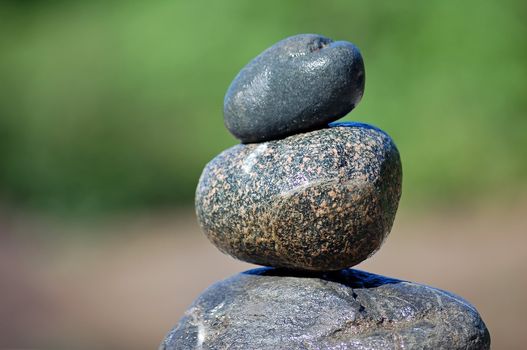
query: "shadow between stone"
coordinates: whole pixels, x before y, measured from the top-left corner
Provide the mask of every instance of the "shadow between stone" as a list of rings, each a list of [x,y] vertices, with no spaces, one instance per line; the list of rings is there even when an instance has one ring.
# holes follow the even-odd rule
[[[342,284],[349,287],[357,289],[364,288],[366,289],[379,287],[383,285],[400,283],[405,281],[370,273],[363,271],[350,268],[336,271],[323,272],[294,270],[282,268],[275,268],[265,267],[263,268],[257,268],[243,272],[240,274],[265,276],[282,277],[311,278],[323,280]]]

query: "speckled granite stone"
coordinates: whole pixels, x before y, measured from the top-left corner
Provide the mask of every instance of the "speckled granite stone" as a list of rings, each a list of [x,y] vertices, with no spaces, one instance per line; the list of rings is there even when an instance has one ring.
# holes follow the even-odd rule
[[[482,319],[474,307],[461,298],[450,293],[427,286],[398,280],[351,269],[316,275],[291,275],[286,271],[271,269],[256,269],[239,274],[211,286],[192,304],[178,324],[166,337],[159,349],[164,350],[191,349],[357,349],[365,350],[384,349],[443,349],[484,350],[490,348],[490,335]]]
[[[401,191],[401,166],[398,152],[390,137],[383,132],[369,125],[356,123],[337,123],[332,127],[296,135],[284,139],[257,144],[239,144],[221,153],[206,166],[200,179],[196,195],[196,209],[199,223],[207,236],[221,251],[248,262],[262,265],[310,270],[336,270],[357,264],[375,252],[389,233],[394,219]]]
[[[323,127],[347,114],[357,105],[363,94],[365,78],[364,64],[360,52],[353,44],[343,41],[335,41],[316,34],[301,34],[283,40],[264,51],[241,70],[229,87],[224,100],[224,117],[226,127],[243,142],[258,142],[281,138],[301,132]]]

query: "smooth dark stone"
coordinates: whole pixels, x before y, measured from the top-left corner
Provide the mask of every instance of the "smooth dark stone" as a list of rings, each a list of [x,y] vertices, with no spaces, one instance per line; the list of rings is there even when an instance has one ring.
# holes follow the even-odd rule
[[[256,269],[239,274],[211,286],[192,304],[178,324],[166,337],[159,350],[196,349],[357,349],[365,350],[384,349],[445,349],[482,350],[490,348],[490,335],[477,310],[465,300],[448,292],[427,286],[398,280],[351,269],[326,274],[294,275],[289,272],[272,269]]]
[[[323,36],[312,34],[300,34],[280,41],[263,52],[242,69],[231,84],[224,99],[224,114],[225,124],[232,134],[245,143],[267,141],[323,127],[347,114],[359,103],[364,91],[365,75],[363,60],[357,47],[346,41],[334,41]]]
[[[261,265],[310,270],[336,270],[358,264],[376,251],[390,231],[396,212],[401,192],[401,166],[399,154],[392,140],[386,133],[367,124],[347,123],[274,141],[257,144],[239,144],[221,153],[206,166],[200,179],[196,195],[196,209],[199,223],[207,236],[221,251],[241,260]]]

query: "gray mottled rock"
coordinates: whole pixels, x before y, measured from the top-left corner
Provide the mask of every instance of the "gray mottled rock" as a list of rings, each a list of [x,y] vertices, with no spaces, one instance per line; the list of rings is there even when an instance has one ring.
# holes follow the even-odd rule
[[[203,171],[196,193],[196,209],[199,223],[207,236],[221,251],[242,260],[261,265],[310,270],[336,270],[357,264],[375,252],[389,233],[395,216],[401,191],[401,166],[398,152],[390,137],[383,132],[369,125],[356,123],[346,123],[274,141],[257,144],[239,144],[225,151],[210,162]]]
[[[224,114],[225,124],[230,131],[243,142],[258,142],[281,138],[294,134],[323,127],[347,114],[357,105],[363,94],[365,78],[364,65],[360,52],[353,44],[343,41],[335,41],[316,34],[301,34],[283,40],[264,51],[241,70],[229,87],[224,100]]]
[[[241,273],[210,287],[192,304],[178,324],[166,337],[160,348],[164,350],[191,349],[357,349],[365,350],[382,349],[445,349],[481,350],[490,348],[490,335],[483,321],[474,307],[461,298],[448,292],[415,283],[402,281],[351,269],[316,275],[291,275],[287,272],[274,269],[258,269]]]

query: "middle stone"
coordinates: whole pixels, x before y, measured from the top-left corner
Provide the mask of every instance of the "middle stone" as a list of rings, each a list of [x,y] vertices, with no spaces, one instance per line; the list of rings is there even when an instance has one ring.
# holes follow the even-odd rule
[[[270,266],[307,270],[337,270],[358,264],[378,250],[391,229],[400,197],[402,172],[399,154],[391,138],[384,132],[370,125],[357,123],[334,123],[328,128],[291,136],[284,139],[256,144],[237,145],[221,153],[206,166],[200,179],[196,195],[196,209],[199,223],[207,236],[221,251],[246,262]]]

